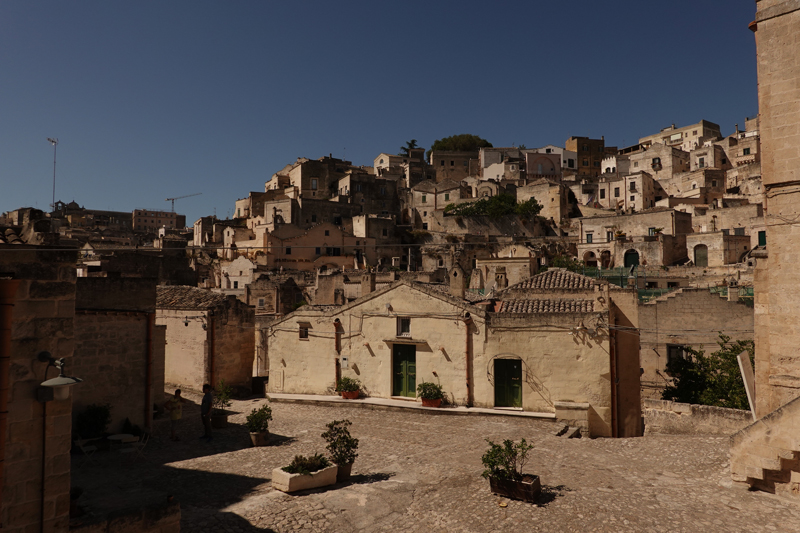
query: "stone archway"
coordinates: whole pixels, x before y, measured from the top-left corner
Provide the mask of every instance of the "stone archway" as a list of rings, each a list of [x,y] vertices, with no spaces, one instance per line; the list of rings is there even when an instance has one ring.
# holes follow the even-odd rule
[[[593,251],[586,251],[583,256],[584,264],[588,267],[597,267],[598,265],[597,257]]]
[[[606,250],[605,250],[601,252],[600,258],[600,262],[601,268],[605,269],[610,268],[611,262],[611,255],[610,251]]]
[[[637,266],[640,264],[639,259],[639,253],[635,250],[631,249],[626,251],[624,255],[624,267],[629,268],[633,266]]]

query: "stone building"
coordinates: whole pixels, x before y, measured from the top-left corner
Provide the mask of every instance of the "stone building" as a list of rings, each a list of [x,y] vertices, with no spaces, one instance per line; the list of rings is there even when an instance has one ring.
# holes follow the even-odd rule
[[[0,523],[4,532],[24,533],[29,531],[64,532],[68,530],[70,501],[70,453],[72,445],[72,393],[64,400],[42,395],[41,383],[58,375],[58,370],[36,358],[39,352],[46,351],[55,359],[64,359],[66,375],[77,376],[74,371],[75,263],[77,254],[75,250],[39,250],[32,246],[22,243],[14,245],[0,245],[0,367],[0,457]],[[93,386],[88,381],[75,387]]]
[[[640,422],[638,338],[617,335],[616,326],[632,327],[624,309],[635,311],[635,299],[623,291],[621,308],[610,300],[609,285],[565,271],[551,270],[510,289],[495,301],[473,306],[457,295],[464,292],[463,284],[452,285],[455,296],[420,284],[399,281],[338,308],[304,307],[269,325],[270,392],[325,394],[331,392],[340,376],[359,378],[369,396],[416,398],[416,384],[426,380],[440,383],[453,404],[493,408],[519,408],[545,414],[581,426],[589,436],[632,436],[641,434]]]
[[[587,137],[579,137],[573,136],[565,141],[565,150],[577,153],[577,173],[580,175],[586,175],[597,176],[602,173],[601,166],[605,156],[616,152],[616,147],[606,147],[604,143],[604,136],[599,139],[591,139]]]
[[[702,120],[695,124],[678,128],[673,124],[670,126],[662,129],[659,133],[644,137],[639,139],[639,143],[645,147],[649,147],[655,144],[661,144],[676,147],[686,152],[688,152],[702,146],[707,141],[715,141],[722,137],[719,125],[705,120]]]
[[[754,281],[755,297],[755,390],[750,399],[754,406],[755,423],[734,435],[731,440],[731,471],[733,479],[770,492],[782,492],[795,496],[800,492],[800,469],[797,458],[800,447],[796,431],[800,424],[800,358],[797,348],[800,337],[800,300],[796,295],[800,282],[800,270],[796,269],[800,237],[796,223],[800,216],[800,130],[800,12],[797,3],[778,0],[758,0],[755,20],[750,26],[756,33],[762,176],[765,191],[766,247],[752,252],[756,262]]]
[[[77,278],[74,327],[75,347],[72,371],[91,386],[76,387],[73,394],[73,419],[89,404],[111,404],[111,420],[108,430],[113,433],[120,433],[126,419],[141,428],[149,430],[152,422],[153,404],[161,402],[164,389],[165,357],[165,326],[155,326],[156,279],[109,277]]]
[[[250,389],[255,349],[255,335],[254,310],[233,296],[227,297],[207,290],[184,286],[159,286],[157,290],[156,313],[156,325],[166,326],[165,382],[200,392],[204,383],[216,385],[223,379],[230,386]]]
[[[684,358],[688,356],[686,347],[705,350],[707,354],[716,351],[720,333],[730,336],[732,340],[748,340],[753,338],[754,311],[752,307],[746,305],[736,298],[725,298],[704,288],[693,288],[683,287],[639,305],[640,362],[642,369],[641,384],[643,398],[661,399],[661,392],[673,379],[666,372],[666,364],[674,358]],[[731,296],[738,295],[731,287],[730,292]]]
[[[481,152],[432,151],[428,162],[436,173],[436,181],[452,180],[457,182],[471,175],[475,175],[471,171],[471,161],[475,167]]]

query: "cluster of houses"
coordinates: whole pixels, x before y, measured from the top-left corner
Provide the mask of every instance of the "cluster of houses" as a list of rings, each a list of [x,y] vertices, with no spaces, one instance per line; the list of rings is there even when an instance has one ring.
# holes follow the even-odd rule
[[[190,229],[175,212],[140,210],[129,213],[97,211],[59,201],[51,214],[25,207],[0,216],[0,277],[13,312],[6,320],[11,339],[12,377],[9,405],[17,423],[33,423],[40,382],[48,376],[36,353],[45,350],[92,386],[74,387],[70,408],[42,413],[67,433],[74,417],[90,404],[112,404],[112,432],[127,422],[147,428],[165,386],[199,390],[204,383],[225,383],[242,392],[332,394],[341,376],[357,378],[368,396],[414,400],[419,382],[436,381],[454,405],[530,411],[578,427],[589,437],[642,435],[642,399],[657,398],[671,379],[665,365],[690,347],[713,346],[720,331],[734,338],[753,338],[752,252],[764,247],[757,121],[725,138],[716,125],[703,121],[685,128],[670,127],[623,150],[604,146],[604,140],[572,137],[563,146],[486,148],[473,152],[409,151],[400,155],[381,153],[368,168],[336,158],[300,159],[273,175],[263,189],[235,202],[235,218],[202,217]],[[542,207],[538,216],[454,215],[445,208],[506,194],[523,203],[533,198]],[[26,438],[16,439],[10,450],[20,465],[35,461]],[[52,498],[62,498],[67,487],[51,485]],[[52,461],[69,451],[51,448]]]

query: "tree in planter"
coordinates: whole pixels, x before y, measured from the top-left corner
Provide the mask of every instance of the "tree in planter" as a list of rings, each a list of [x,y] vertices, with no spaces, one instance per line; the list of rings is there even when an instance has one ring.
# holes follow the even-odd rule
[[[264,405],[257,409],[254,408],[250,414],[246,418],[246,424],[251,435],[251,440],[254,446],[261,446],[266,445],[269,441],[268,431],[269,427],[269,423],[272,419],[272,413],[271,409],[268,405]]]
[[[218,415],[224,415],[227,408],[231,406],[232,388],[226,384],[224,380],[220,380],[218,385],[214,392],[213,403],[212,402],[213,410],[213,414]]]
[[[492,478],[506,480],[521,481],[523,478],[522,469],[528,460],[528,455],[534,446],[530,444],[529,445],[523,437],[520,442],[516,443],[512,440],[506,439],[501,446],[486,438],[489,448],[482,458],[482,462],[485,468],[482,474],[483,478]]]
[[[328,442],[326,447],[329,453],[331,461],[339,467],[337,474],[337,481],[344,481],[349,479],[353,463],[358,456],[357,452],[359,440],[351,436],[348,428],[353,424],[348,420],[334,420],[326,425],[327,429],[321,436]]]

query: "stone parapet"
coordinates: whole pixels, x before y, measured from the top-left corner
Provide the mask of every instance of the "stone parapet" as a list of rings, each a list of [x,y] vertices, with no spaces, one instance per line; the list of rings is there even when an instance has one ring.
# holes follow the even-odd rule
[[[645,425],[645,435],[652,434],[722,435],[730,435],[744,428],[753,421],[750,411],[702,405],[689,404],[662,400],[651,400],[645,399],[643,403],[643,413]]]

